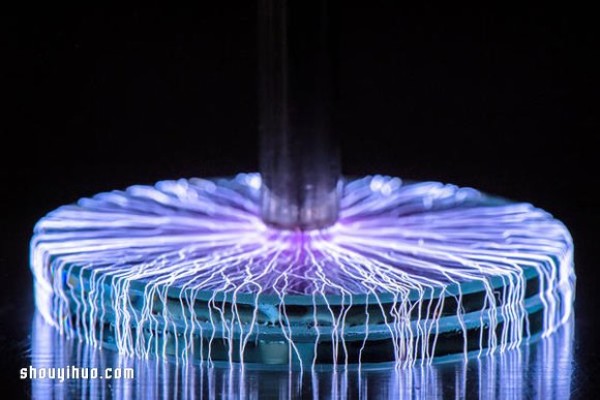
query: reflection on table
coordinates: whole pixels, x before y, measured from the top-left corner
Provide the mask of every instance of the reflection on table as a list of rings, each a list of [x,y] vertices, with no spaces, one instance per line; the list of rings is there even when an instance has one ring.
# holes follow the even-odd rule
[[[54,369],[54,378],[32,379],[32,396],[37,399],[100,398],[124,399],[129,398],[172,398],[176,395],[181,398],[192,399],[246,398],[255,399],[295,397],[333,399],[358,398],[362,399],[446,398],[462,398],[470,394],[479,394],[481,398],[522,399],[526,398],[563,399],[570,397],[572,361],[573,323],[572,319],[554,334],[547,338],[511,351],[463,361],[418,367],[402,370],[383,368],[378,370],[310,371],[265,370],[243,369],[238,366],[209,367],[178,361],[148,360],[124,357],[110,350],[93,348],[82,341],[64,339],[36,313],[32,328],[31,363],[37,374],[50,368],[63,369],[61,380]],[[108,367],[113,374],[118,368],[122,375],[120,379],[91,379],[94,370],[103,377]],[[125,379],[126,368],[133,368],[134,379]],[[72,379],[76,372],[80,379]]]

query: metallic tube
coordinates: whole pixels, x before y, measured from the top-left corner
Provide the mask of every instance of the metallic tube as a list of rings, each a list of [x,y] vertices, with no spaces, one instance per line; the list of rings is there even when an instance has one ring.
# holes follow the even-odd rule
[[[260,115],[260,170],[262,178],[262,218],[267,224],[284,229],[320,229],[332,225],[337,220],[339,205],[340,159],[337,141],[332,132],[331,37],[327,0],[259,0],[259,93]]]

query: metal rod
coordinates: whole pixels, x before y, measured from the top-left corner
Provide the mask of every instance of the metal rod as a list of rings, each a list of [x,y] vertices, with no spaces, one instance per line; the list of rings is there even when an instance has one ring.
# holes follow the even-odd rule
[[[260,115],[260,170],[262,178],[262,218],[268,224],[284,229],[322,229],[335,223],[339,211],[340,169],[339,149],[332,127],[332,99],[331,20],[328,14],[328,2],[324,0],[259,0],[259,93]]]

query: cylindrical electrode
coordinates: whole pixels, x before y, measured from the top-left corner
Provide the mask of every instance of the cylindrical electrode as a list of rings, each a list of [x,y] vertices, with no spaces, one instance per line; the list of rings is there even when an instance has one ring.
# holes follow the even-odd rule
[[[261,141],[260,146],[260,168],[262,179],[262,218],[267,224],[285,229],[319,229],[332,225],[337,219],[339,206],[340,174],[339,148],[332,127],[332,102],[333,98],[331,21],[327,0],[259,0],[259,92]]]

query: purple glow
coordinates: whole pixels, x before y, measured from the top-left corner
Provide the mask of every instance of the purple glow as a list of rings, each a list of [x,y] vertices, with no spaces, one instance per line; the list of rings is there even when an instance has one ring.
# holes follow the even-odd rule
[[[526,302],[526,282],[530,274],[539,276],[539,306],[543,311],[543,336],[552,332],[571,315],[574,280],[572,242],[567,229],[549,214],[526,203],[513,203],[491,198],[475,190],[432,182],[405,184],[398,178],[373,176],[347,182],[343,192],[339,222],[327,230],[303,232],[277,230],[266,227],[259,218],[260,177],[256,174],[240,174],[234,179],[207,180],[197,179],[160,182],[154,186],[133,186],[124,191],[104,193],[55,210],[38,222],[31,245],[31,263],[36,285],[36,303],[44,319],[64,333],[74,334],[66,316],[73,312],[69,292],[80,289],[81,295],[75,298],[77,313],[101,320],[109,313],[114,317],[116,347],[123,353],[148,357],[148,338],[139,333],[147,326],[160,327],[166,335],[178,315],[193,314],[197,294],[210,292],[208,321],[186,320],[178,348],[184,358],[194,352],[191,334],[241,340],[241,350],[273,328],[291,348],[302,360],[297,331],[285,308],[298,295],[313,304],[327,304],[331,315],[313,315],[307,335],[316,343],[323,337],[340,344],[334,351],[346,352],[345,341],[354,332],[347,322],[348,310],[361,304],[365,296],[372,296],[378,303],[391,302],[392,312],[374,331],[368,319],[360,329],[364,344],[377,335],[391,337],[398,365],[413,365],[419,350],[427,363],[435,356],[435,344],[418,338],[436,334],[446,322],[465,333],[470,325],[486,326],[488,338],[481,336],[480,352],[510,349],[527,339],[528,310],[538,306]],[[445,295],[459,302],[472,285],[480,288],[485,299],[480,313],[471,315],[458,309],[452,318],[441,316]],[[253,294],[257,305],[248,321],[240,317],[237,299]],[[85,325],[74,333],[95,345],[103,341],[95,325]],[[132,309],[130,289],[137,281],[145,284],[140,313]],[[169,289],[181,289],[179,310],[166,301]],[[232,318],[217,300],[221,294],[233,298]],[[444,295],[422,312],[420,308],[433,292]],[[85,274],[91,274],[91,288],[82,289]],[[263,305],[261,298],[279,299],[274,306]],[[261,315],[267,319],[264,327],[258,322],[259,302]],[[328,306],[341,303],[341,312],[336,313]],[[416,309],[425,316],[410,320]],[[507,288],[498,296],[497,282]],[[161,315],[151,313],[160,303]],[[495,328],[503,322],[505,327],[498,334]],[[110,281],[110,294],[102,285]],[[110,295],[110,307],[103,299]]]

